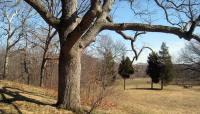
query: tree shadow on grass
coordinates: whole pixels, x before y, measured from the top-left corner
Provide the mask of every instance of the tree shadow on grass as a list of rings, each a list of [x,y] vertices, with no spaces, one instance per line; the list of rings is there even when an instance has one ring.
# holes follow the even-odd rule
[[[45,98],[47,97],[45,94],[33,92],[23,90],[18,88],[12,87],[6,87],[4,88],[14,90],[20,92],[18,93],[28,94],[40,97]]]
[[[53,106],[55,105],[51,104],[44,103],[40,101],[27,97],[21,94],[22,93],[34,95],[34,93],[21,90],[17,88],[7,87],[3,87],[1,88],[0,89],[0,103],[4,103],[12,105],[18,113],[18,114],[22,114],[22,113],[18,107],[12,102],[19,101],[24,101],[37,104],[40,105],[49,105]],[[2,110],[0,110],[0,112],[2,112],[3,114],[7,114]],[[6,98],[6,96],[10,96],[12,98]],[[15,89],[11,91],[11,90],[8,89]]]
[[[0,114],[7,114],[5,111],[0,109]]]
[[[126,90],[162,90],[159,88],[129,88]]]

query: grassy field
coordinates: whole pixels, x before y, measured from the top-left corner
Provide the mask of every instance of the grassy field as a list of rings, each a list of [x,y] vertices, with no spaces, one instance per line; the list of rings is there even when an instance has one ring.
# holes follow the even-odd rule
[[[127,81],[125,92],[123,89],[123,80],[117,80],[114,88],[114,92],[105,99],[105,101],[113,102],[111,107],[99,107],[97,113],[108,114],[200,114],[200,87],[196,86],[190,89],[185,89],[181,86],[171,85],[164,88],[164,90],[149,90],[150,85],[147,81],[147,79],[132,79]],[[56,101],[55,95],[56,95],[55,91],[43,89],[16,83],[7,81],[0,81],[0,99],[5,99],[1,97],[5,97],[8,99],[4,101],[2,100],[0,102],[0,114],[4,112],[10,114],[39,114],[37,113],[44,114],[74,114],[71,112],[66,110],[58,109],[52,106]],[[161,86],[157,84],[154,88],[158,88]]]
[[[194,87],[191,89],[184,89],[184,88],[180,86],[172,85],[165,87],[164,90],[151,90],[147,89],[150,88],[150,84],[149,82],[148,84],[146,79],[135,79],[131,80],[127,80],[127,88],[124,92],[123,89],[123,82],[122,80],[117,82],[117,85],[119,89],[118,96],[117,95],[113,96],[110,98],[118,104],[115,112],[119,114],[200,114],[200,87]],[[160,88],[160,85],[156,84],[154,88]],[[111,111],[110,113],[115,113]]]

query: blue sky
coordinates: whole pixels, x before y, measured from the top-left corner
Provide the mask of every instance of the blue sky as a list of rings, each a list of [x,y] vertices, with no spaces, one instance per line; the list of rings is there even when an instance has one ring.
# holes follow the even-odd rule
[[[156,51],[158,51],[159,50],[162,43],[162,42],[166,42],[167,46],[169,47],[169,51],[173,58],[173,61],[175,61],[178,56],[178,54],[180,51],[184,46],[187,41],[176,36],[171,34],[159,33],[158,32],[152,33],[149,32],[144,35],[140,36],[140,37],[136,42],[135,44],[138,49],[140,49],[143,45],[148,46],[149,46]],[[111,14],[113,14],[113,18],[114,22],[120,23],[131,22],[143,22],[139,17],[135,17],[127,2],[124,1],[114,5]],[[155,8],[155,4],[153,3],[147,7],[153,7],[152,10],[156,12],[155,13],[153,16],[153,19],[155,19],[152,24],[158,24],[165,25],[169,25],[166,21],[162,10],[158,8]],[[130,45],[130,41],[126,41],[119,35],[114,32],[110,31],[104,31],[100,33],[102,34],[106,34],[113,38],[115,40],[119,40],[123,42],[124,42],[128,49],[131,49]],[[147,59],[147,57],[150,52],[149,50],[144,50],[138,60],[134,63],[146,63]],[[133,32],[129,31],[128,30],[127,34],[131,35],[135,34]],[[132,57],[133,55],[133,53],[132,52],[128,52],[128,56]],[[145,4],[144,7],[146,7]],[[116,8],[117,6],[117,10]],[[113,13],[114,11],[114,15]]]

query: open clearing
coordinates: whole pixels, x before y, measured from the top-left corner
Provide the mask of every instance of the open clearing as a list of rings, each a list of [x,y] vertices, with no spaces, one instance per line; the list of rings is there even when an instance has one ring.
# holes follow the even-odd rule
[[[123,89],[123,80],[118,80],[115,85],[115,89],[113,94],[107,97],[106,100],[116,104],[112,107],[99,107],[97,113],[116,114],[200,114],[200,87],[196,86],[190,89],[185,89],[181,86],[171,85],[164,88],[164,90],[149,90],[150,85],[147,81],[147,79],[131,79],[126,81],[127,83],[125,92]],[[55,104],[56,101],[55,92],[51,90],[48,90],[17,83],[8,81],[0,81],[0,113],[7,114],[39,114],[37,113],[44,114],[73,114],[72,112],[65,110],[56,108],[51,104]],[[159,84],[155,84],[155,88],[159,88]]]
[[[118,106],[116,109],[116,113],[121,114],[200,114],[200,87],[194,87],[191,89],[185,89],[181,86],[172,85],[165,87],[164,86],[164,90],[148,90],[149,87],[150,89],[150,84],[147,84],[147,81],[143,79],[134,79],[132,80],[128,80],[127,83],[127,90],[123,91],[123,85],[122,81],[118,82],[118,86],[119,90],[118,96],[113,96],[112,99],[117,102]],[[161,86],[157,84],[155,85],[158,89]],[[113,113],[115,112],[110,112]]]

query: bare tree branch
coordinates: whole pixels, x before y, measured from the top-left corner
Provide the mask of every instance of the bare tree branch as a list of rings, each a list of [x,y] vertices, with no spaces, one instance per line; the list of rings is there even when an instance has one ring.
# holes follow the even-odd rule
[[[41,4],[39,0],[23,0],[26,2],[34,8],[41,16],[47,23],[56,28],[57,28],[57,27],[60,22],[60,20],[52,15],[49,11],[48,12],[42,4]]]
[[[186,65],[186,69],[188,69],[199,72],[200,64],[200,51],[199,46],[200,48],[200,44],[199,42],[195,42],[193,41],[188,44],[186,44],[185,48],[182,50],[179,58],[179,62],[183,63],[184,65],[185,67]]]
[[[150,49],[153,53],[153,51],[150,47],[144,46],[141,48],[139,52],[137,52],[137,50],[135,48],[134,43],[138,37],[139,36],[143,34],[145,34],[145,32],[139,32],[137,31],[133,37],[131,36],[126,35],[126,34],[121,31],[115,31],[120,34],[124,39],[129,40],[131,41],[131,45],[132,51],[133,51],[135,55],[132,60],[132,64],[133,63],[135,59],[136,61],[139,57],[141,53],[145,48],[148,49]]]
[[[173,34],[179,36],[181,38],[183,38],[187,40],[191,40],[192,38],[200,42],[200,36],[194,34],[190,34],[189,36],[188,31],[184,31],[177,27],[166,26],[162,25],[153,25],[138,23],[116,23],[118,24],[110,23],[102,23],[103,28],[105,29],[117,31],[115,30],[128,30],[139,31],[156,32],[160,32]]]

